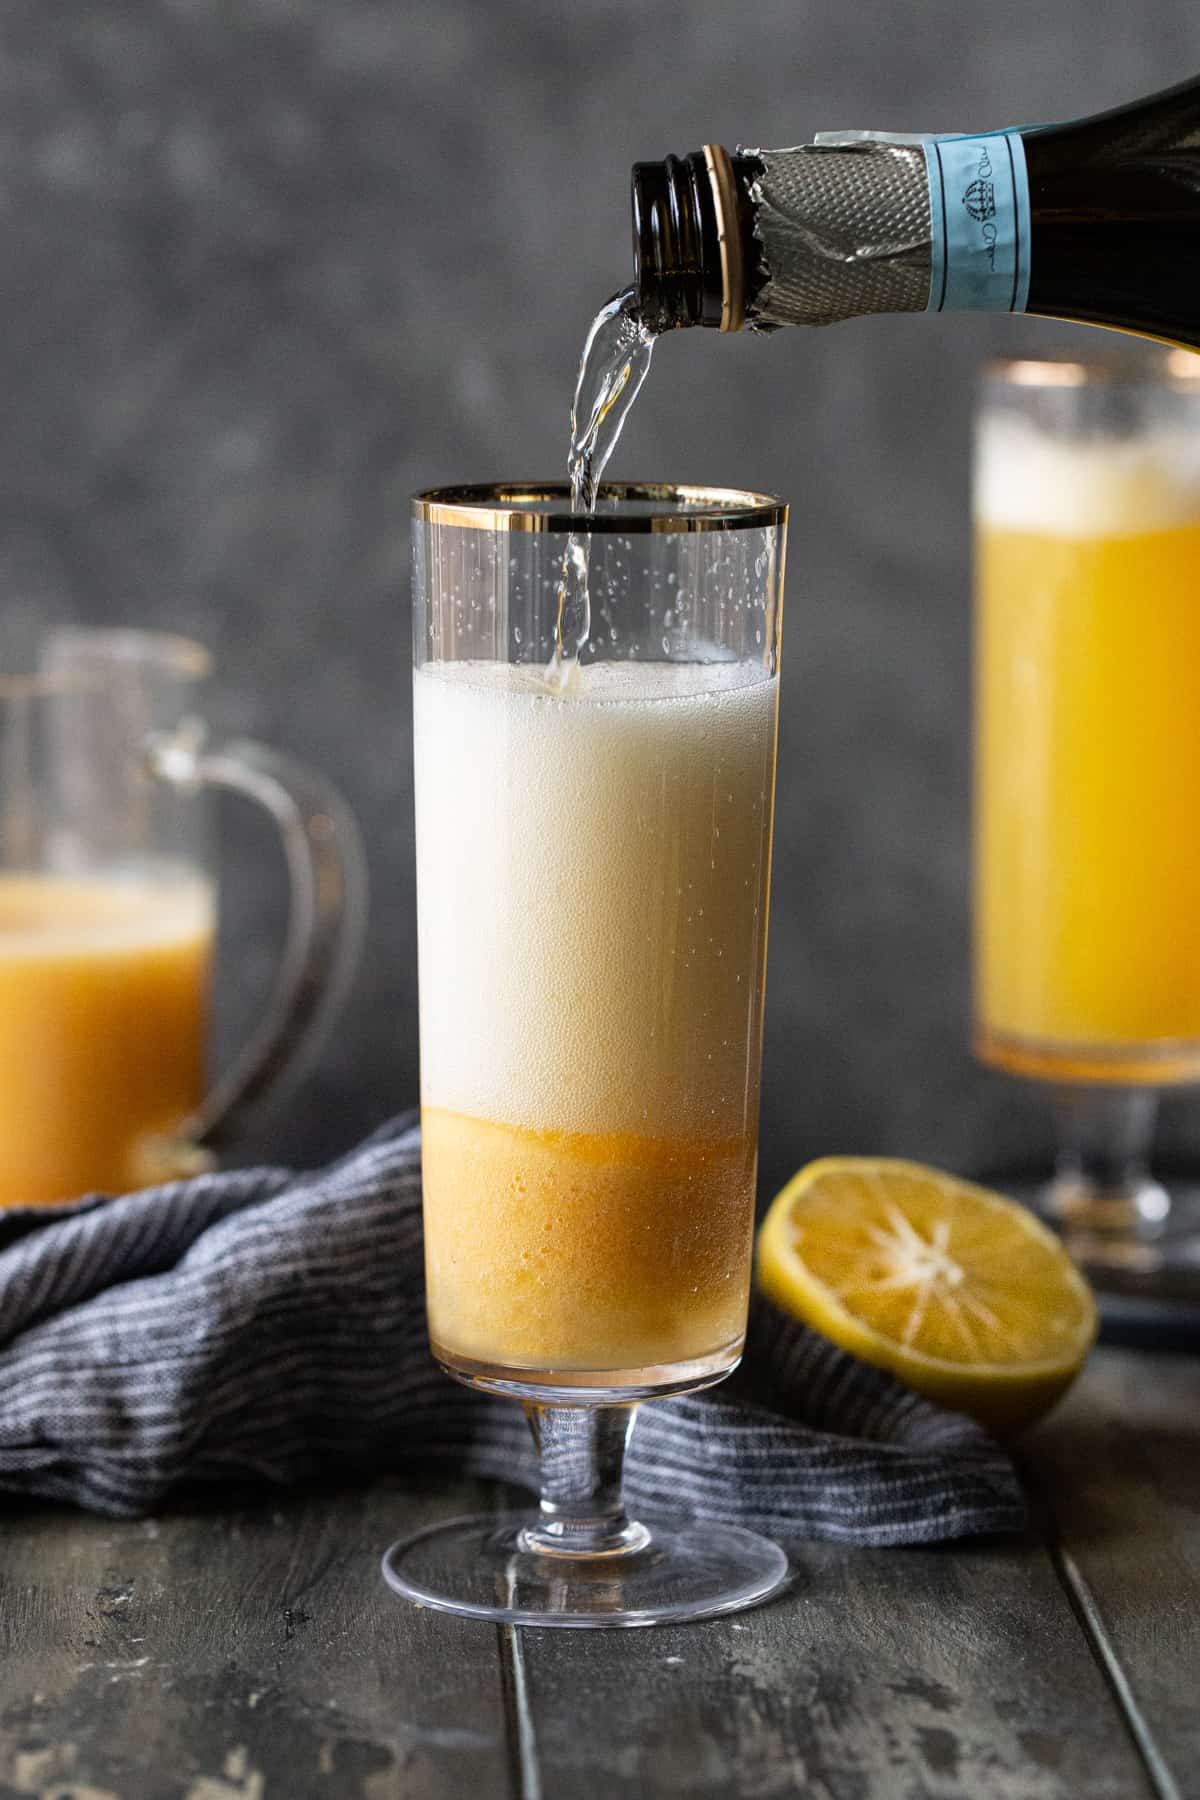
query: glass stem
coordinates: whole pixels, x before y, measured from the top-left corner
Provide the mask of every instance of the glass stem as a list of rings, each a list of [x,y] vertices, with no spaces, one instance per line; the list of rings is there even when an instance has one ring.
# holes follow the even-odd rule
[[[1096,1232],[1154,1233],[1162,1229],[1170,1206],[1168,1194],[1150,1175],[1149,1166],[1159,1098],[1153,1090],[1093,1087],[1061,1088],[1056,1099],[1057,1140],[1056,1173],[1050,1195],[1054,1212],[1066,1223]]]
[[[540,1457],[541,1492],[538,1522],[523,1531],[523,1549],[561,1556],[605,1556],[626,1554],[646,1546],[650,1533],[624,1514],[622,1479],[625,1453],[636,1415],[636,1405],[570,1406],[525,1404],[525,1410]]]

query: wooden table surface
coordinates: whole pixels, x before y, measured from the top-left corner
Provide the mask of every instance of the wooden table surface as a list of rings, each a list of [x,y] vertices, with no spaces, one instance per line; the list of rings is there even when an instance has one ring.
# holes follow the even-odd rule
[[[1024,1447],[1036,1521],[1024,1539],[883,1552],[799,1543],[792,1589],[769,1605],[731,1620],[664,1630],[582,1633],[497,1629],[425,1613],[392,1597],[379,1579],[379,1554],[390,1538],[443,1515],[491,1508],[510,1497],[490,1486],[390,1479],[364,1490],[189,1507],[152,1521],[118,1524],[45,1507],[6,1509],[0,1597],[0,1800],[358,1800],[549,1800],[810,1795],[829,1800],[994,1796],[1001,1800],[1200,1795],[1200,1364],[1190,1358],[1103,1349],[1065,1406]]]

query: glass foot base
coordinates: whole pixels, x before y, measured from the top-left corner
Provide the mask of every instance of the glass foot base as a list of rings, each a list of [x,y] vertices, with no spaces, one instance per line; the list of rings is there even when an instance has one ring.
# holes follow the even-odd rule
[[[1023,1203],[1059,1232],[1073,1256],[1100,1292],[1179,1300],[1200,1305],[1200,1186],[1194,1183],[1162,1185],[1149,1179],[1134,1197],[1098,1195],[1059,1177],[1043,1181],[997,1179],[998,1189]]]
[[[383,1558],[383,1574],[392,1590],[425,1607],[496,1623],[565,1628],[631,1627],[688,1622],[735,1612],[760,1603],[780,1589],[789,1576],[788,1558],[775,1543],[738,1527],[705,1523],[650,1528],[640,1546],[615,1554],[592,1556],[546,1553],[525,1548],[525,1533],[539,1525],[537,1513],[472,1516],[434,1526],[392,1545]]]
[[[1056,1175],[1039,1195],[1039,1210],[1059,1231],[1081,1265],[1141,1275],[1158,1271],[1190,1253],[1194,1259],[1196,1243],[1193,1233],[1180,1237],[1167,1226],[1172,1209],[1172,1200],[1163,1186],[1147,1175],[1116,1189],[1103,1189],[1073,1174]]]

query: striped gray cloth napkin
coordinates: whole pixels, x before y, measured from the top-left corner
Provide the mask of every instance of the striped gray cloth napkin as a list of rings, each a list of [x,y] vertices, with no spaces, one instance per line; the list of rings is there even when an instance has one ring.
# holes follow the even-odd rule
[[[61,1499],[119,1517],[147,1512],[184,1485],[258,1481],[281,1484],[388,1468],[446,1468],[533,1486],[536,1458],[519,1406],[470,1392],[438,1371],[425,1344],[418,1126],[409,1114],[327,1169],[299,1175],[276,1167],[210,1175],[102,1203],[0,1215],[0,1489]],[[1009,1459],[974,1423],[935,1408],[757,1301],[742,1373],[707,1394],[664,1400],[643,1408],[626,1465],[631,1508],[742,1523],[767,1532],[887,1546],[1019,1529],[1025,1516],[1020,1486]]]

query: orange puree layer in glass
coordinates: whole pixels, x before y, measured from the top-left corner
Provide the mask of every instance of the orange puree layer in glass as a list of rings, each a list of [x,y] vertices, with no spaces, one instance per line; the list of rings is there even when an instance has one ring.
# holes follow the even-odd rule
[[[446,1353],[515,1371],[634,1370],[702,1358],[739,1343],[744,1328],[752,1233],[756,1145],[750,1137],[714,1143],[627,1133],[591,1134],[528,1130],[427,1106],[423,1111],[423,1169],[428,1298],[431,1338]]]

